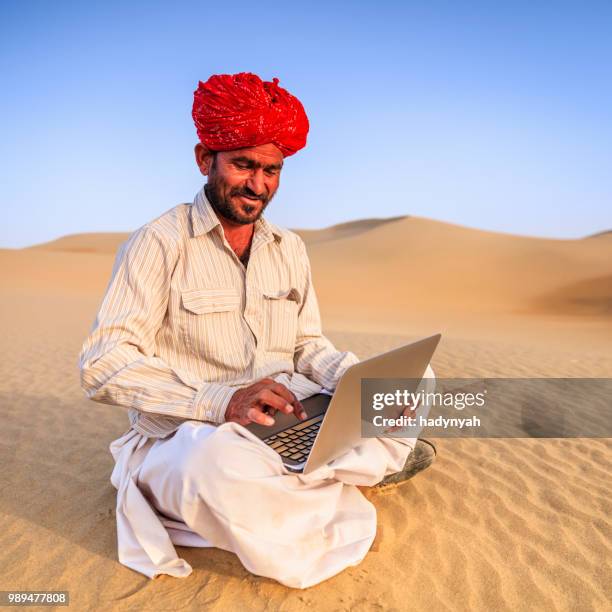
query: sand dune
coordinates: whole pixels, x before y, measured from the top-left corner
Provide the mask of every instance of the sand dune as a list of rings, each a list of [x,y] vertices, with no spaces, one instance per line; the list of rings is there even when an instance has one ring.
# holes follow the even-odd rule
[[[114,254],[118,248],[129,236],[129,232],[116,232],[114,233],[82,233],[63,236],[55,240],[26,247],[29,249],[83,253]],[[401,219],[406,217],[379,218],[364,219],[337,224],[323,229],[300,229],[294,230],[304,239],[307,244],[311,244],[360,234],[381,225]]]
[[[130,233],[126,232],[121,233],[118,232],[114,233],[87,233],[75,234],[64,236],[52,241],[31,246],[27,249],[49,251],[55,251],[81,253],[115,254],[119,246],[129,237]]]
[[[398,217],[384,218],[380,219],[376,218],[353,221],[334,225],[327,228],[312,230],[300,229],[294,230],[304,239],[305,243],[309,246],[316,243],[355,236],[368,231],[382,225],[400,220],[406,218],[404,215]]]
[[[451,302],[453,309],[468,309],[472,311],[525,312],[539,296],[591,277],[608,274],[611,270],[612,246],[605,241],[579,240],[556,240],[524,237],[476,230],[415,217],[411,217],[373,228],[368,232],[330,242],[313,244],[310,250],[319,290],[327,294],[332,292],[348,300],[382,307],[388,303],[389,309],[406,308],[413,310],[420,308],[447,310]],[[364,295],[365,282],[369,291]]]
[[[560,240],[525,237],[473,229],[418,217],[398,217],[389,219],[370,219],[346,223],[319,230],[297,230],[307,243],[319,292],[326,295],[326,305],[344,310],[346,303],[358,305],[361,314],[375,307],[383,318],[386,311],[451,310],[516,313],[541,312],[604,315],[608,312],[607,288],[612,267],[612,244],[604,235],[576,240]],[[64,277],[71,286],[73,280],[64,273],[70,263],[79,287],[81,281],[104,268],[103,260],[96,258],[84,259],[83,254],[112,256],[129,235],[124,233],[93,233],[73,235],[22,250],[2,250],[0,256],[17,271],[10,275],[17,279],[31,276],[21,270],[23,265],[36,267],[36,255],[44,259],[46,272],[58,283]],[[64,253],[79,254],[78,258],[68,259]],[[587,300],[592,289],[595,302]],[[20,256],[11,261],[11,252]]]
[[[588,238],[607,239],[612,239],[612,230],[605,230],[607,231],[598,232],[589,236],[588,237]]]
[[[612,440],[596,440],[438,440],[439,458],[431,469],[396,490],[367,493],[377,509],[380,527],[375,545],[362,564],[306,591],[294,591],[249,574],[233,555],[214,549],[179,549],[195,570],[186,581],[163,577],[152,581],[118,564],[116,558],[115,491],[109,481],[112,463],[107,444],[127,429],[126,409],[88,402],[79,387],[76,359],[108,283],[116,249],[129,234],[81,234],[22,250],[0,249],[0,290],[3,327],[0,336],[0,398],[3,421],[0,437],[2,531],[0,541],[1,589],[69,589],[75,610],[167,610],[171,609],[338,610],[607,610],[612,599],[612,489]],[[606,235],[575,240],[548,240],[485,232],[415,217],[387,220],[370,220],[305,234],[327,332],[336,345],[366,357],[442,328],[445,334],[432,363],[438,377],[504,376],[509,377],[612,377],[611,311],[612,244]]]
[[[115,254],[93,253],[86,252],[80,253],[40,249],[28,249],[18,250],[0,249],[0,265],[2,269],[2,276],[0,287],[15,289],[30,289],[57,294],[103,292],[110,277]]]
[[[538,302],[534,301],[534,309],[540,304],[543,311],[550,312],[556,311],[563,314],[579,314],[608,317],[612,316],[612,275],[583,279],[562,287],[548,294],[540,296]]]

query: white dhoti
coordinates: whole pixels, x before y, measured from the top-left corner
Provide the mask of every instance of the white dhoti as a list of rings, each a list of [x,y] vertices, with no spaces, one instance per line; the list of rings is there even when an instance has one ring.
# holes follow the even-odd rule
[[[152,578],[161,573],[184,578],[192,572],[192,567],[177,555],[174,545],[221,548],[236,554],[246,569],[254,574],[271,578],[289,587],[306,588],[327,579],[362,560],[373,542],[376,531],[376,510],[355,485],[375,485],[386,475],[400,471],[416,442],[416,438],[364,438],[360,445],[307,475],[293,473],[286,469],[279,455],[244,427],[231,422],[216,426],[198,421],[186,421],[167,439],[151,439],[131,429],[109,446],[116,463],[110,481],[118,489],[116,510],[119,562]]]

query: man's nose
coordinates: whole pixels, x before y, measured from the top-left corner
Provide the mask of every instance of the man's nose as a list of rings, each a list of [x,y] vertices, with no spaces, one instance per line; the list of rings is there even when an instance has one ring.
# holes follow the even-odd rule
[[[264,177],[262,168],[253,170],[247,182],[247,185],[252,192],[259,196],[264,195],[265,189]]]

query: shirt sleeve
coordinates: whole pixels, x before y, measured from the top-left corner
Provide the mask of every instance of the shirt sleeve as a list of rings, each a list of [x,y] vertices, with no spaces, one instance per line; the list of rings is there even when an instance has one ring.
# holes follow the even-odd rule
[[[90,399],[98,402],[123,406],[145,412],[219,423],[224,422],[226,408],[236,388],[226,385],[195,380],[190,374],[177,367],[172,367],[155,354],[155,338],[167,310],[171,278],[179,255],[178,248],[167,241],[152,227],[145,225],[134,233],[121,248],[115,260],[110,282],[94,323],[81,349],[79,360],[81,387]]]
[[[294,357],[294,363],[295,371],[304,375],[329,391],[334,391],[339,380],[347,368],[361,360],[351,351],[338,351],[331,341],[323,335],[318,301],[312,280],[311,266],[303,240],[299,238],[300,257],[302,264],[304,283],[302,289],[303,297],[298,316],[298,327]]]

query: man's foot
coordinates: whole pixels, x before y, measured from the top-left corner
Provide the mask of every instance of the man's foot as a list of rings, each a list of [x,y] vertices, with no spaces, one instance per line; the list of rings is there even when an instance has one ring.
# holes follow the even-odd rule
[[[377,484],[372,487],[378,490],[392,487],[408,480],[431,465],[435,459],[436,455],[436,450],[433,443],[424,439],[418,439],[414,448],[408,457],[402,470],[396,473],[387,476]]]

